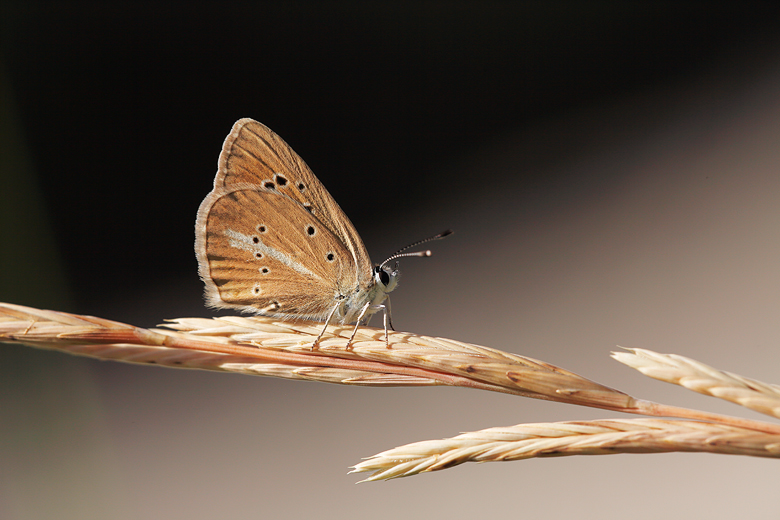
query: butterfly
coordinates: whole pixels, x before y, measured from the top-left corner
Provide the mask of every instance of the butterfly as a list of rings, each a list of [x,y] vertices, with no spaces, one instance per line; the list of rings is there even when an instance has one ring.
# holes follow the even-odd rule
[[[405,247],[381,264],[373,265],[364,244],[350,220],[306,164],[285,141],[263,124],[247,118],[236,122],[223,144],[213,189],[202,202],[197,213],[195,249],[207,302],[210,307],[233,309],[288,320],[312,320],[326,323],[312,347],[317,347],[329,323],[356,324],[347,346],[351,345],[359,326],[380,310],[384,310],[385,342],[388,348],[389,293],[395,289],[399,278],[398,264],[389,268],[389,262],[403,256],[430,256],[430,251],[401,254],[408,248],[449,235],[449,230]]]

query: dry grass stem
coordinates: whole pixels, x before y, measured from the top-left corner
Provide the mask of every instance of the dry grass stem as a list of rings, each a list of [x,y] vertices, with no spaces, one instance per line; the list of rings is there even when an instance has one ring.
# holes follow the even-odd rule
[[[42,310],[7,304],[0,304],[0,340],[104,360],[179,368],[200,369],[345,384],[371,386],[410,385],[419,386],[444,384],[428,378],[402,375],[377,373],[373,371],[276,363],[262,363],[253,355],[242,355],[220,352],[216,349],[200,350],[197,346],[183,347],[164,346],[177,341],[170,341],[168,336],[177,334],[166,330],[163,334],[99,318]],[[218,345],[221,338],[215,335],[212,340]]]
[[[351,326],[332,326],[316,351],[311,348],[322,324],[307,322],[284,322],[263,317],[186,318],[174,320],[164,326],[170,329],[144,329],[104,319],[36,309],[8,304],[0,304],[0,340],[98,358],[185,368],[195,368],[360,385],[446,385],[470,387],[524,396],[623,411],[636,411],[635,401],[630,396],[549,364],[529,358],[452,340],[395,332],[390,335],[391,349],[386,348],[381,330],[361,326],[350,350],[346,349],[347,339],[352,330]]]
[[[0,340],[96,358],[180,368],[194,368],[363,386],[411,386],[444,385],[467,387],[650,416],[662,416],[705,421],[620,420],[527,425],[486,430],[445,440],[419,443],[385,452],[356,466],[354,471],[376,471],[369,480],[384,479],[441,469],[469,461],[510,460],[541,456],[635,452],[696,451],[775,457],[780,453],[780,425],[674,407],[637,399],[556,366],[533,359],[467,343],[400,332],[390,333],[390,348],[386,348],[383,329],[360,327],[350,349],[346,347],[353,326],[331,326],[316,349],[311,348],[323,324],[308,322],[285,322],[263,317],[183,318],[169,321],[162,329],[146,329],[99,318],[0,303]],[[753,409],[776,415],[778,410],[778,387],[724,373],[680,356],[664,356],[636,348],[629,353],[614,354],[617,359],[651,376],[733,401]]]
[[[450,439],[423,441],[395,448],[378,454],[354,466],[352,472],[375,472],[364,481],[385,480],[445,469],[467,462],[487,462],[510,461],[539,457],[628,453],[703,452],[780,458],[780,435],[763,433],[731,426],[690,421],[649,419],[629,419],[526,424],[502,428],[492,428],[476,432],[466,433]]]
[[[467,387],[650,416],[665,416],[712,421],[772,433],[780,432],[780,426],[644,401],[586,379],[574,373],[541,361],[488,348],[447,339],[397,332],[390,334],[391,349],[385,347],[383,330],[364,327],[360,328],[350,349],[345,348],[353,326],[331,326],[316,350],[312,346],[323,325],[311,322],[285,322],[263,317],[184,318],[172,320],[162,329],[145,329],[104,319],[0,303],[0,340],[97,358],[181,368],[194,368],[364,386],[409,386],[446,385]]]
[[[780,386],[764,383],[727,372],[719,370],[694,360],[676,354],[661,354],[648,350],[635,348],[625,350],[629,352],[614,352],[612,357],[652,378],[682,386],[696,392],[726,400],[767,415],[780,418]]]

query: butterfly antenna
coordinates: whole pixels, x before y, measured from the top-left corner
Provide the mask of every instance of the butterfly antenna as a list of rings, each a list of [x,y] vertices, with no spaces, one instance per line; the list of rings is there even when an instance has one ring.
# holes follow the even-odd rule
[[[382,269],[387,263],[398,258],[405,257],[427,257],[432,255],[431,251],[429,250],[407,253],[402,253],[403,251],[431,241],[442,239],[454,233],[451,229],[446,231],[425,239],[417,241],[400,249],[394,254],[379,265],[378,269]]]

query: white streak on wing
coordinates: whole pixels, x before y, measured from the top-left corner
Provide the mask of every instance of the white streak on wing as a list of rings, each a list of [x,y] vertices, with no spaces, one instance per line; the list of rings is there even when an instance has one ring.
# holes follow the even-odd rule
[[[224,233],[229,239],[231,247],[252,252],[260,252],[284,264],[294,270],[304,275],[315,277],[317,276],[302,265],[283,253],[271,247],[264,244],[260,238],[258,243],[254,243],[252,236],[243,234],[227,228]]]

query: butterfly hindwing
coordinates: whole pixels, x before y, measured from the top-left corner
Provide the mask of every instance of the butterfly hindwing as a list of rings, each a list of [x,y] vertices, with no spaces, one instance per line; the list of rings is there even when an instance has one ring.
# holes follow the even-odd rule
[[[298,154],[280,137],[264,125],[251,119],[241,119],[235,123],[223,146],[219,161],[219,167],[214,186],[214,190],[249,184],[259,186],[268,191],[276,191],[292,199],[321,222],[343,243],[354,263],[353,268],[362,285],[370,284],[372,264],[366,249],[356,230],[344,212]]]
[[[228,307],[274,316],[324,320],[337,303],[339,296],[355,289],[357,282],[352,256],[338,237],[320,220],[296,201],[278,192],[247,184],[238,184],[228,187],[215,189],[203,202],[198,213],[196,247],[198,255],[200,274],[206,284],[208,301],[214,307]]]

